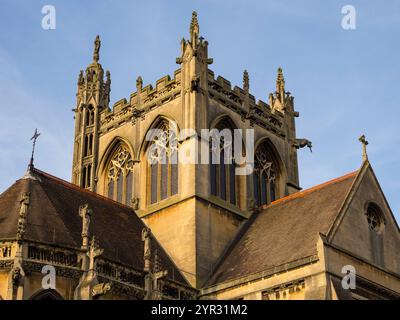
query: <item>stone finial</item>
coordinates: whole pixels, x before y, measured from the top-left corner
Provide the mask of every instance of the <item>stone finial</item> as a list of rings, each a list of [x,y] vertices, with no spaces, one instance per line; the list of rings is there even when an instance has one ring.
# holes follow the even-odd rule
[[[192,17],[190,27],[190,37],[192,45],[196,45],[198,40],[199,32],[199,25],[197,17],[197,12],[193,11],[192,13]]]
[[[246,92],[247,94],[249,91],[249,75],[247,70],[244,70],[243,75],[243,88]]]
[[[284,94],[285,92],[285,82],[283,74],[283,71],[281,67],[279,67],[278,70],[277,78],[276,83],[276,92],[279,93]]]
[[[79,215],[82,219],[82,247],[86,248],[88,246],[89,232],[90,221],[92,213],[93,213],[88,204],[86,204],[79,207]]]
[[[98,62],[99,60],[99,53],[101,45],[101,43],[99,35],[97,35],[95,40],[94,42],[94,46],[93,61]]]
[[[148,228],[146,227],[142,229],[142,241],[144,241],[144,270],[148,272],[149,271],[151,270],[151,239],[150,234],[151,236],[151,230]]]
[[[362,147],[363,151],[362,156],[363,162],[368,161],[367,146],[369,143],[366,139],[365,135],[362,135],[359,139],[359,140],[362,144]]]

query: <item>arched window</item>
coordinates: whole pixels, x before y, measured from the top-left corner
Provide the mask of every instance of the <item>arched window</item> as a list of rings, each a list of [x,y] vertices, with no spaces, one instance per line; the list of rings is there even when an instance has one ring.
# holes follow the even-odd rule
[[[86,111],[86,126],[90,126],[94,124],[94,108],[91,106],[89,106]]]
[[[90,165],[86,165],[88,166],[84,166],[82,172],[82,187],[85,188],[90,188],[91,184],[91,182],[92,166]]]
[[[84,145],[84,156],[91,156],[93,153],[93,134],[89,134],[85,136]]]
[[[133,187],[133,162],[132,157],[127,147],[121,144],[117,147],[110,160],[107,169],[107,194],[109,198],[128,205],[132,205]]]
[[[63,298],[56,290],[52,289],[47,289],[36,293],[31,296],[30,300],[63,300]]]
[[[153,204],[172,196],[178,193],[178,142],[176,133],[167,121],[163,121],[158,128],[152,131],[151,143],[148,149],[147,158],[149,164],[148,175],[148,185],[149,203]]]
[[[235,171],[236,165],[234,159],[233,136],[234,138],[233,127],[227,120],[223,120],[213,129],[211,130],[210,153],[210,169],[211,195],[215,196],[236,206],[236,176]]]
[[[271,203],[276,200],[277,190],[277,181],[278,169],[276,163],[273,159],[270,148],[268,148],[268,144],[265,143],[258,147],[255,153],[253,178],[254,194],[255,205],[260,206]]]

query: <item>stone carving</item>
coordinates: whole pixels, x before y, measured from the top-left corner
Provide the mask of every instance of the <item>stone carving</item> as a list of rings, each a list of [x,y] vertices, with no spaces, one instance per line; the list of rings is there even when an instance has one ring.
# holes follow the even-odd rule
[[[363,157],[362,155],[363,161],[367,161],[368,160],[367,147],[367,146],[369,143],[366,139],[365,135],[362,135],[359,139],[359,140],[362,144],[363,152]]]
[[[85,248],[88,246],[89,232],[90,220],[92,213],[93,213],[88,204],[86,204],[79,207],[79,215],[82,219],[82,247]]]
[[[196,92],[200,91],[199,90],[200,78],[198,76],[194,76],[191,81],[191,92],[195,91]]]
[[[296,149],[305,148],[303,147],[308,147],[312,153],[312,142],[306,139],[296,139],[293,145]]]
[[[144,241],[144,269],[146,272],[150,271],[151,267],[151,230],[148,228],[146,227],[142,229],[142,241]]]
[[[243,75],[243,87],[244,91],[248,94],[249,90],[249,75],[247,70],[244,70]]]
[[[97,35],[94,43],[95,44],[94,48],[93,59],[96,63],[97,62],[99,61],[99,54],[101,43],[99,35]]]
[[[93,285],[92,292],[92,297],[95,298],[101,295],[105,295],[107,293],[111,290],[111,284],[109,283],[100,283],[94,286]]]
[[[21,278],[21,268],[17,266],[18,267],[14,267],[11,272],[11,277],[12,283],[14,286],[18,286],[19,282]]]
[[[88,250],[87,255],[89,258],[89,271],[95,271],[95,259],[99,256],[103,254],[104,250],[100,248],[99,247],[95,238],[95,236],[93,236],[90,244],[89,251]]]
[[[41,247],[30,244],[28,247],[28,259],[33,260],[41,261],[52,264],[69,266],[74,267],[78,267],[78,257],[76,253],[72,251],[58,250],[53,249],[55,248],[47,247]]]
[[[25,231],[26,225],[26,215],[27,215],[30,202],[30,192],[26,192],[22,194],[20,201],[20,207],[18,223],[17,235],[17,239],[18,243],[22,242]]]
[[[139,76],[136,81],[136,85],[138,93],[142,88],[143,84],[143,80],[141,76]]]
[[[194,48],[197,44],[199,33],[199,25],[197,17],[197,14],[194,10],[192,13],[192,17],[190,27],[190,36],[192,45]]]
[[[139,207],[140,201],[138,197],[133,197],[132,200],[132,208],[135,210],[139,210]]]

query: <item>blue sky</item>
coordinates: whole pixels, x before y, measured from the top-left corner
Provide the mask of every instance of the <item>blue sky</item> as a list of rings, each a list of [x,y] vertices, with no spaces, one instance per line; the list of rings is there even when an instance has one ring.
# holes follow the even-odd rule
[[[296,108],[300,113],[297,123],[298,137],[311,139],[314,145],[313,154],[306,149],[299,151],[301,187],[306,188],[355,170],[361,165],[361,148],[358,138],[363,132],[369,141],[368,151],[370,160],[396,217],[400,220],[400,172],[399,168],[400,152],[400,108],[399,104],[400,66],[399,60],[400,2],[395,0],[347,1],[288,0],[264,1],[209,0],[193,1],[159,0],[147,1],[54,1],[2,0],[0,4],[0,131],[0,193],[23,175],[29,160],[31,148],[30,138],[36,126],[42,134],[37,144],[36,167],[69,181],[71,170],[73,128],[73,112],[78,72],[90,63],[95,35],[100,34],[102,41],[100,57],[103,67],[110,70],[112,79],[111,104],[135,91],[135,79],[141,74],[146,85],[179,68],[174,61],[179,54],[179,42],[182,37],[187,37],[192,9],[199,14],[200,32],[209,42],[209,55],[215,59],[211,68],[217,74],[229,79],[233,85],[241,85],[243,69],[250,72],[251,91],[257,99],[268,101],[268,94],[275,89],[276,68],[283,66],[287,88],[295,97]],[[341,26],[342,15],[341,8],[347,4],[354,5],[357,15],[357,30],[346,31]],[[41,29],[42,7],[48,4],[56,6],[56,30]]]

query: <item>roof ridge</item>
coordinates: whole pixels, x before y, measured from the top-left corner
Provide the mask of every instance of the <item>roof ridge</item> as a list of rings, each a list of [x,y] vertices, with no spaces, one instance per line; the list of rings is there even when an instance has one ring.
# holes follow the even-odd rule
[[[305,195],[316,191],[321,189],[325,187],[345,180],[358,174],[360,170],[357,170],[350,173],[344,175],[337,178],[332,179],[318,185],[312,187],[281,198],[267,205],[264,205],[259,208],[263,210],[279,204],[299,198]]]
[[[33,172],[53,180],[56,182],[60,183],[69,188],[78,191],[89,194],[90,195],[110,203],[121,207],[125,209],[128,209],[134,212],[133,208],[124,204],[118,202],[114,200],[104,196],[97,193],[78,186],[65,180],[45,172],[34,167]]]

